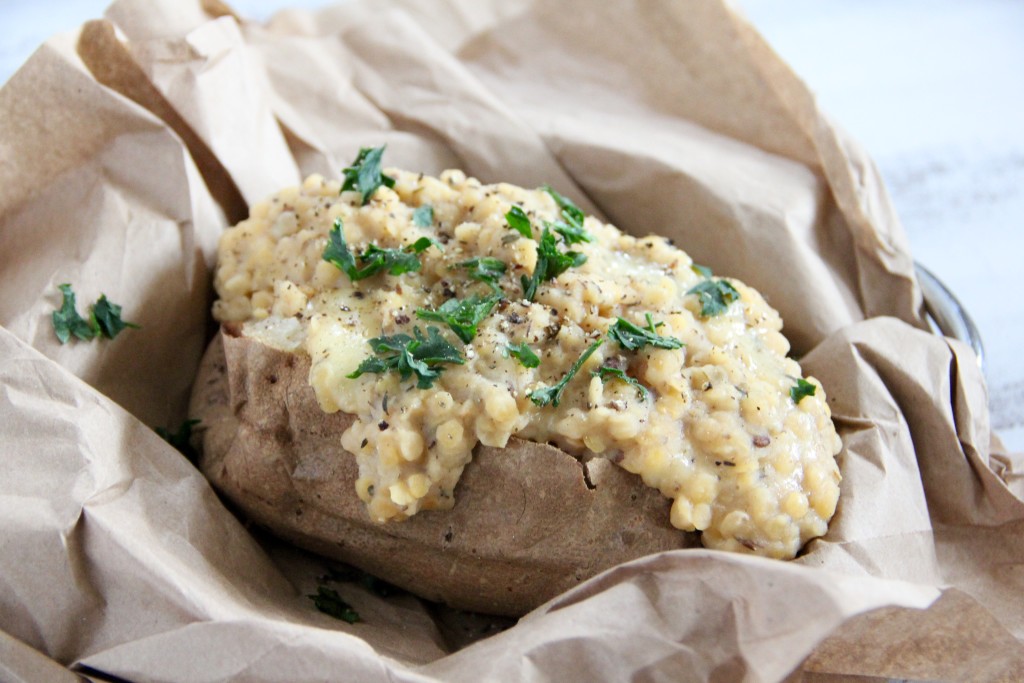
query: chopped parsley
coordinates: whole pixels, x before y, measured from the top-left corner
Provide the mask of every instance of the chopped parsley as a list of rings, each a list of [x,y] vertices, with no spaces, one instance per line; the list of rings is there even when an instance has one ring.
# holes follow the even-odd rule
[[[418,227],[428,227],[433,224],[434,216],[433,207],[427,203],[413,210],[413,223]]]
[[[666,349],[677,349],[683,347],[683,342],[676,338],[657,334],[656,329],[665,323],[654,323],[650,313],[645,314],[647,328],[642,328],[620,317],[609,329],[608,336],[619,344],[624,349],[635,351],[649,345]]]
[[[421,264],[417,255],[432,246],[441,248],[435,241],[428,237],[422,237],[412,244],[400,249],[382,249],[371,242],[358,257],[351,252],[346,242],[342,228],[343,224],[341,218],[336,218],[329,234],[329,242],[323,253],[323,260],[330,262],[348,275],[352,281],[362,280],[383,271],[395,276],[420,270]],[[357,258],[361,265],[356,264]]]
[[[790,389],[790,396],[795,403],[799,404],[802,399],[809,396],[814,396],[817,388],[815,384],[801,378],[799,378],[796,385]]]
[[[506,350],[509,355],[518,359],[521,365],[527,368],[534,368],[538,367],[540,363],[540,359],[534,351],[524,342],[517,344],[510,344],[506,346]]]
[[[352,624],[361,621],[359,614],[334,589],[322,585],[317,587],[317,594],[307,595],[313,602],[317,610],[334,618]]]
[[[586,361],[604,342],[603,337],[591,344],[560,381],[553,386],[541,388],[527,394],[533,403],[542,407],[550,404],[556,407],[560,404],[562,394],[569,381],[575,376]]]
[[[101,295],[98,301],[92,305],[89,318],[85,319],[77,312],[76,297],[70,284],[60,284],[59,288],[62,294],[62,303],[60,309],[53,311],[51,318],[55,333],[61,344],[67,343],[72,336],[84,341],[88,341],[100,336],[113,339],[126,328],[140,328],[137,324],[124,321],[121,317],[122,307],[109,301],[105,295]]]
[[[343,565],[339,567],[329,567],[327,574],[316,579],[319,585],[325,585],[329,583],[355,583],[372,592],[379,597],[387,598],[405,593],[404,590],[377,577],[349,565]]]
[[[559,193],[550,186],[546,184],[542,189],[549,194],[560,208],[560,215],[564,222],[545,223],[549,228],[561,235],[564,243],[568,245],[584,242],[593,242],[593,237],[586,232],[583,226],[584,220],[584,212],[569,199]]]
[[[188,460],[192,462],[196,461],[197,455],[196,451],[192,447],[191,442],[192,428],[200,423],[199,419],[186,419],[179,427],[176,431],[172,432],[166,428],[158,427],[155,429],[156,433],[173,447],[185,455]]]
[[[546,223],[546,226],[552,229],[562,237],[563,243],[569,245],[584,242],[592,242],[594,238],[581,227],[574,226],[559,222],[554,223]]]
[[[469,343],[476,337],[478,324],[487,317],[501,298],[500,294],[493,294],[487,297],[481,297],[474,295],[462,300],[451,298],[444,302],[437,310],[417,309],[416,313],[417,317],[426,320],[446,323],[453,332],[465,343]]]
[[[418,327],[414,328],[414,338],[402,333],[369,339],[370,346],[377,355],[365,359],[356,370],[346,376],[354,379],[365,373],[382,374],[389,371],[397,372],[403,381],[416,374],[418,388],[425,389],[430,388],[443,371],[442,363],[464,364],[464,359],[458,350],[441,335],[436,327],[428,326],[425,338]]]
[[[122,307],[109,301],[105,295],[101,295],[99,299],[93,307],[90,320],[97,328],[101,334],[109,339],[113,339],[122,331],[127,328],[139,328],[139,325],[124,321],[121,317]]]
[[[496,285],[498,280],[506,271],[507,268],[506,263],[496,258],[488,257],[480,257],[458,263],[457,267],[468,269],[468,277],[473,280],[487,283],[491,285]]]
[[[540,283],[557,277],[570,268],[582,266],[587,260],[586,255],[573,251],[559,252],[554,234],[549,227],[545,227],[541,239],[538,243],[536,264],[532,277],[521,276],[521,280],[524,296],[528,301],[533,301]]]
[[[689,290],[686,294],[697,294],[701,307],[701,316],[710,317],[723,313],[733,301],[739,300],[740,293],[728,282],[724,280],[713,280],[709,279],[703,281]]]
[[[705,266],[694,263],[691,266],[691,270],[695,273],[706,279],[710,279],[713,274],[711,269]]]
[[[505,215],[506,221],[509,228],[516,231],[525,238],[532,239],[533,235],[531,223],[529,218],[520,206],[513,205],[509,211]]]
[[[394,186],[396,180],[382,173],[381,162],[385,146],[373,148],[361,148],[355,160],[352,165],[342,170],[345,178],[341,191],[355,190],[360,193],[362,205],[368,204],[374,193],[383,185],[390,188]]]
[[[604,384],[613,379],[618,379],[636,388],[638,398],[644,399],[649,395],[649,391],[637,379],[626,374],[623,369],[602,365],[598,370],[591,373],[594,376],[598,376]]]
[[[549,185],[544,185],[542,189],[552,197],[560,209],[562,217],[568,225],[578,229],[582,231],[584,219],[584,212],[568,198],[560,194]],[[590,242],[590,239],[585,240]]]

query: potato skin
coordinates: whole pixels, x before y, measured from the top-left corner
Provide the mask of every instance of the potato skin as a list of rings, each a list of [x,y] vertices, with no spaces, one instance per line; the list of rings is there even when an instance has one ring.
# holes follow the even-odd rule
[[[514,439],[503,449],[478,445],[455,491],[455,507],[447,511],[424,511],[403,522],[381,524],[371,521],[354,490],[358,471],[354,456],[340,447],[341,435],[354,418],[343,413],[323,413],[308,382],[309,360],[305,355],[280,351],[225,327],[208,346],[194,386],[189,416],[201,420],[194,433],[201,451],[199,466],[207,478],[252,520],[299,546],[351,564],[422,597],[460,609],[519,617],[578,583],[614,565],[654,552],[700,545],[696,534],[680,532],[668,523],[671,501],[603,457],[582,462],[555,447]]]

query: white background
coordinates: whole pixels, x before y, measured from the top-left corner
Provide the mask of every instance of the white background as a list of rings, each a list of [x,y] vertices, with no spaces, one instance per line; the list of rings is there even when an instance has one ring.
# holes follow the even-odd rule
[[[1019,266],[1024,257],[1024,2],[1016,0],[740,0],[739,6],[816,93],[823,108],[861,143],[878,163],[911,241],[914,257],[937,275],[956,294],[977,323],[984,341],[993,425],[1012,450],[1024,451],[1024,277]],[[5,81],[50,34],[75,28],[85,20],[101,16],[108,0],[0,0],[0,83]],[[244,16],[263,20],[284,5],[310,7],[328,4],[322,0],[235,0],[231,5]]]

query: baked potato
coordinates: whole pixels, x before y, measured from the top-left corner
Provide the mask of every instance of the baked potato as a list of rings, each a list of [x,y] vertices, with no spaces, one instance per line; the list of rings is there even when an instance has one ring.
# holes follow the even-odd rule
[[[202,364],[191,413],[201,421],[201,468],[211,481],[255,521],[307,548],[339,558],[425,597],[464,609],[518,615],[613,564],[653,552],[696,545],[696,530],[704,546],[790,559],[808,539],[824,534],[838,498],[838,442],[823,389],[790,358],[778,315],[757,292],[735,279],[715,277],[663,237],[634,238],[584,213],[552,187],[529,190],[506,184],[486,185],[455,170],[438,178],[380,167],[382,148],[362,150],[342,182],[315,176],[252,207],[250,218],[226,232],[219,247],[214,316],[223,326]]]
[[[327,414],[320,408],[308,381],[309,357],[279,350],[228,325],[209,346],[197,377],[190,413],[201,421],[195,432],[201,443],[200,469],[248,518],[297,545],[353,565],[427,599],[472,611],[517,617],[606,568],[653,552],[700,545],[696,534],[683,532],[669,525],[670,500],[605,458],[578,459],[553,446],[514,439],[503,449],[478,445],[455,491],[457,503],[451,510],[423,512],[403,522],[381,523],[371,521],[355,491],[358,469],[354,457],[341,447],[340,438],[354,418],[341,412]]]

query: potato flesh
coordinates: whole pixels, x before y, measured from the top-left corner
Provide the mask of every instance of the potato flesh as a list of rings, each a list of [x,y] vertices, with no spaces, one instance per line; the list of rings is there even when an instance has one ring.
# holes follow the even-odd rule
[[[840,446],[822,388],[796,404],[789,391],[801,373],[781,332],[781,320],[757,292],[731,279],[741,298],[719,315],[703,317],[697,296],[686,293],[703,279],[686,254],[659,238],[633,238],[588,216],[584,225],[595,241],[567,247],[585,253],[588,261],[539,286],[535,302],[521,300],[520,275],[530,276],[537,264],[537,243],[510,230],[504,216],[514,203],[528,212],[537,237],[545,221],[559,221],[559,208],[547,193],[503,184],[487,186],[454,170],[435,178],[390,169],[395,189],[381,188],[364,207],[355,193],[339,194],[340,184],[317,176],[252,208],[251,217],[223,235],[219,256],[215,316],[223,322],[246,322],[248,335],[301,346],[311,359],[310,382],[323,409],[357,416],[341,442],[360,464],[355,489],[376,521],[401,520],[422,510],[451,508],[456,485],[477,444],[503,447],[512,436],[555,445],[570,453],[606,456],[673,500],[670,522],[680,530],[701,530],[705,546],[789,558],[809,539],[824,534],[838,498],[839,473],[834,458]],[[465,357],[465,365],[448,365],[430,389],[421,390],[393,373],[346,378],[371,352],[367,339],[427,327],[415,310],[439,307],[449,296],[486,295],[487,285],[471,281],[457,264],[476,257],[498,258],[508,266],[499,284],[510,300],[479,324],[477,337],[466,346],[436,322]],[[334,219],[341,218],[349,247],[357,254],[370,242],[382,248],[399,248],[427,235],[445,244],[421,254],[422,270],[397,276],[377,275],[356,283],[321,257]],[[534,405],[529,393],[559,381],[582,353],[620,317],[643,327],[647,313],[658,323],[657,333],[681,339],[684,348],[626,351],[607,339],[569,383],[558,407]],[[622,380],[603,382],[590,374],[607,361],[619,365],[650,390],[650,400]],[[526,343],[542,358],[539,368],[527,368],[506,352],[510,344]],[[415,226],[412,211],[426,203],[434,209],[432,226]]]

